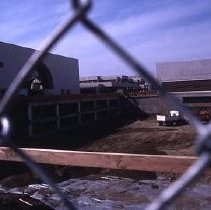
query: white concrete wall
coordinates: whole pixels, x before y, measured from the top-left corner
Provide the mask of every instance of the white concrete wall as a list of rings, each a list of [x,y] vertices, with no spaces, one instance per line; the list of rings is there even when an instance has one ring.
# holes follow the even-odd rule
[[[137,97],[133,99],[138,102],[140,109],[141,109],[147,113],[148,114],[155,114],[160,113],[160,108],[159,104],[160,102],[159,96],[151,96],[147,97]]]
[[[156,63],[157,74],[158,80],[163,82],[176,81],[198,80],[204,80],[211,79],[211,59],[206,59],[202,60],[185,61],[171,62]]]
[[[79,83],[79,69],[78,60],[76,59],[61,56],[52,54],[48,54],[46,58],[43,62],[49,69],[53,79],[54,89],[48,91],[49,93],[54,94],[60,94],[62,89],[69,89],[71,94],[77,94],[80,92]],[[1,42],[0,43],[0,62],[3,62],[4,66],[0,68],[0,89],[6,89],[13,80],[18,72],[30,56],[35,50]]]
[[[77,59],[69,58],[57,55],[49,54],[48,55],[44,61],[44,62],[48,68],[49,68],[52,73],[54,88],[53,92],[56,94],[60,94],[61,93],[61,89],[70,89],[70,94],[78,94],[80,93],[79,74],[79,64]]]

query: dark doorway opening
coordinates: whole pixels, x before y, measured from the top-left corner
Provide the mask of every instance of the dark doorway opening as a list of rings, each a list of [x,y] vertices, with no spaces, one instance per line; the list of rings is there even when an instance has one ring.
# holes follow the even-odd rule
[[[30,74],[26,80],[23,86],[24,89],[25,87],[28,91],[28,95],[43,95],[45,89],[53,89],[54,85],[53,84],[53,79],[49,69],[42,61],[35,66]]]

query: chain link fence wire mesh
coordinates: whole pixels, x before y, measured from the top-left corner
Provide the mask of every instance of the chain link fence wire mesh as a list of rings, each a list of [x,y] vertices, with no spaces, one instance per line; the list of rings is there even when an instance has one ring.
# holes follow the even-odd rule
[[[9,137],[11,121],[5,115],[6,110],[13,105],[15,100],[17,97],[17,93],[19,88],[26,78],[30,73],[35,65],[41,60],[45,58],[46,53],[53,48],[56,43],[64,36],[66,32],[72,29],[77,23],[81,23],[85,29],[91,32],[98,39],[106,45],[109,49],[113,51],[114,55],[120,58],[124,62],[138,75],[145,77],[149,82],[153,84],[160,93],[161,96],[175,105],[175,106],[195,128],[197,133],[196,148],[198,156],[198,160],[177,180],[165,190],[150,204],[145,208],[148,210],[152,210],[165,209],[169,203],[173,200],[194,180],[209,166],[211,157],[211,138],[210,125],[203,125],[198,118],[194,116],[190,110],[185,106],[173,95],[165,90],[149,72],[141,64],[113,39],[100,27],[95,24],[92,20],[88,18],[88,14],[91,9],[92,0],[71,0],[70,3],[74,12],[72,16],[69,17],[56,28],[43,42],[40,46],[37,51],[34,52],[18,73],[13,81],[10,85],[0,102],[1,130],[1,137],[0,141],[1,145],[7,144],[12,149],[24,160],[25,164],[58,194],[64,203],[67,209],[77,209],[62,191],[57,186],[45,172],[26,154],[20,149],[16,145]]]

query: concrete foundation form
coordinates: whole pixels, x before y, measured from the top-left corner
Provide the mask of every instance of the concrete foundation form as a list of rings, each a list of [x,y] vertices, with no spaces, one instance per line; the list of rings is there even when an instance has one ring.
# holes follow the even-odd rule
[[[153,94],[155,95],[141,96],[131,96],[136,103],[139,108],[148,114],[155,114],[159,113],[168,114],[170,110],[177,110],[177,108],[172,104],[168,101],[167,101],[158,94]],[[189,107],[193,112],[197,114],[200,110],[207,109],[211,114],[211,91],[192,91],[190,92],[173,92],[172,94],[176,96],[181,102],[182,103]]]
[[[119,105],[120,101],[120,97],[116,95],[112,94],[102,94],[98,95],[94,95],[87,96],[61,97],[33,97],[28,99],[27,105],[28,127],[28,133],[29,137],[37,137],[48,134],[53,134],[53,133],[69,129],[76,127],[85,126],[105,119],[109,117],[114,117],[119,115],[120,111],[120,107]]]
[[[145,114],[151,115],[155,115],[159,113],[168,114],[170,110],[178,110],[172,104],[161,98],[159,94],[134,96],[132,95],[125,96],[116,94],[88,94],[90,95],[56,96],[39,96],[20,98],[14,110],[11,110],[8,114],[12,122],[16,122],[12,124],[15,133],[14,138],[33,138],[51,134],[75,128],[83,127],[91,125],[97,122],[105,120],[113,117],[117,117],[121,115],[127,118],[132,116],[137,118],[145,116]],[[194,91],[190,92],[178,92],[173,93],[180,101],[189,107],[196,113],[197,113],[204,108],[211,112],[211,91]]]

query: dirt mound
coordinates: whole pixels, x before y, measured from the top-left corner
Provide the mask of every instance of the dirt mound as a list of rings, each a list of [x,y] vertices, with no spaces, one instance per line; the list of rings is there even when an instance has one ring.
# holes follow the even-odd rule
[[[195,131],[191,125],[173,126],[172,127],[160,126],[156,123],[155,119],[149,119],[147,120],[139,121],[135,121],[135,122],[117,129],[114,133],[103,138],[99,140],[89,144],[81,148],[81,150],[90,151],[113,152],[119,152],[132,153],[143,154],[182,155],[194,155],[193,144],[195,136]]]

